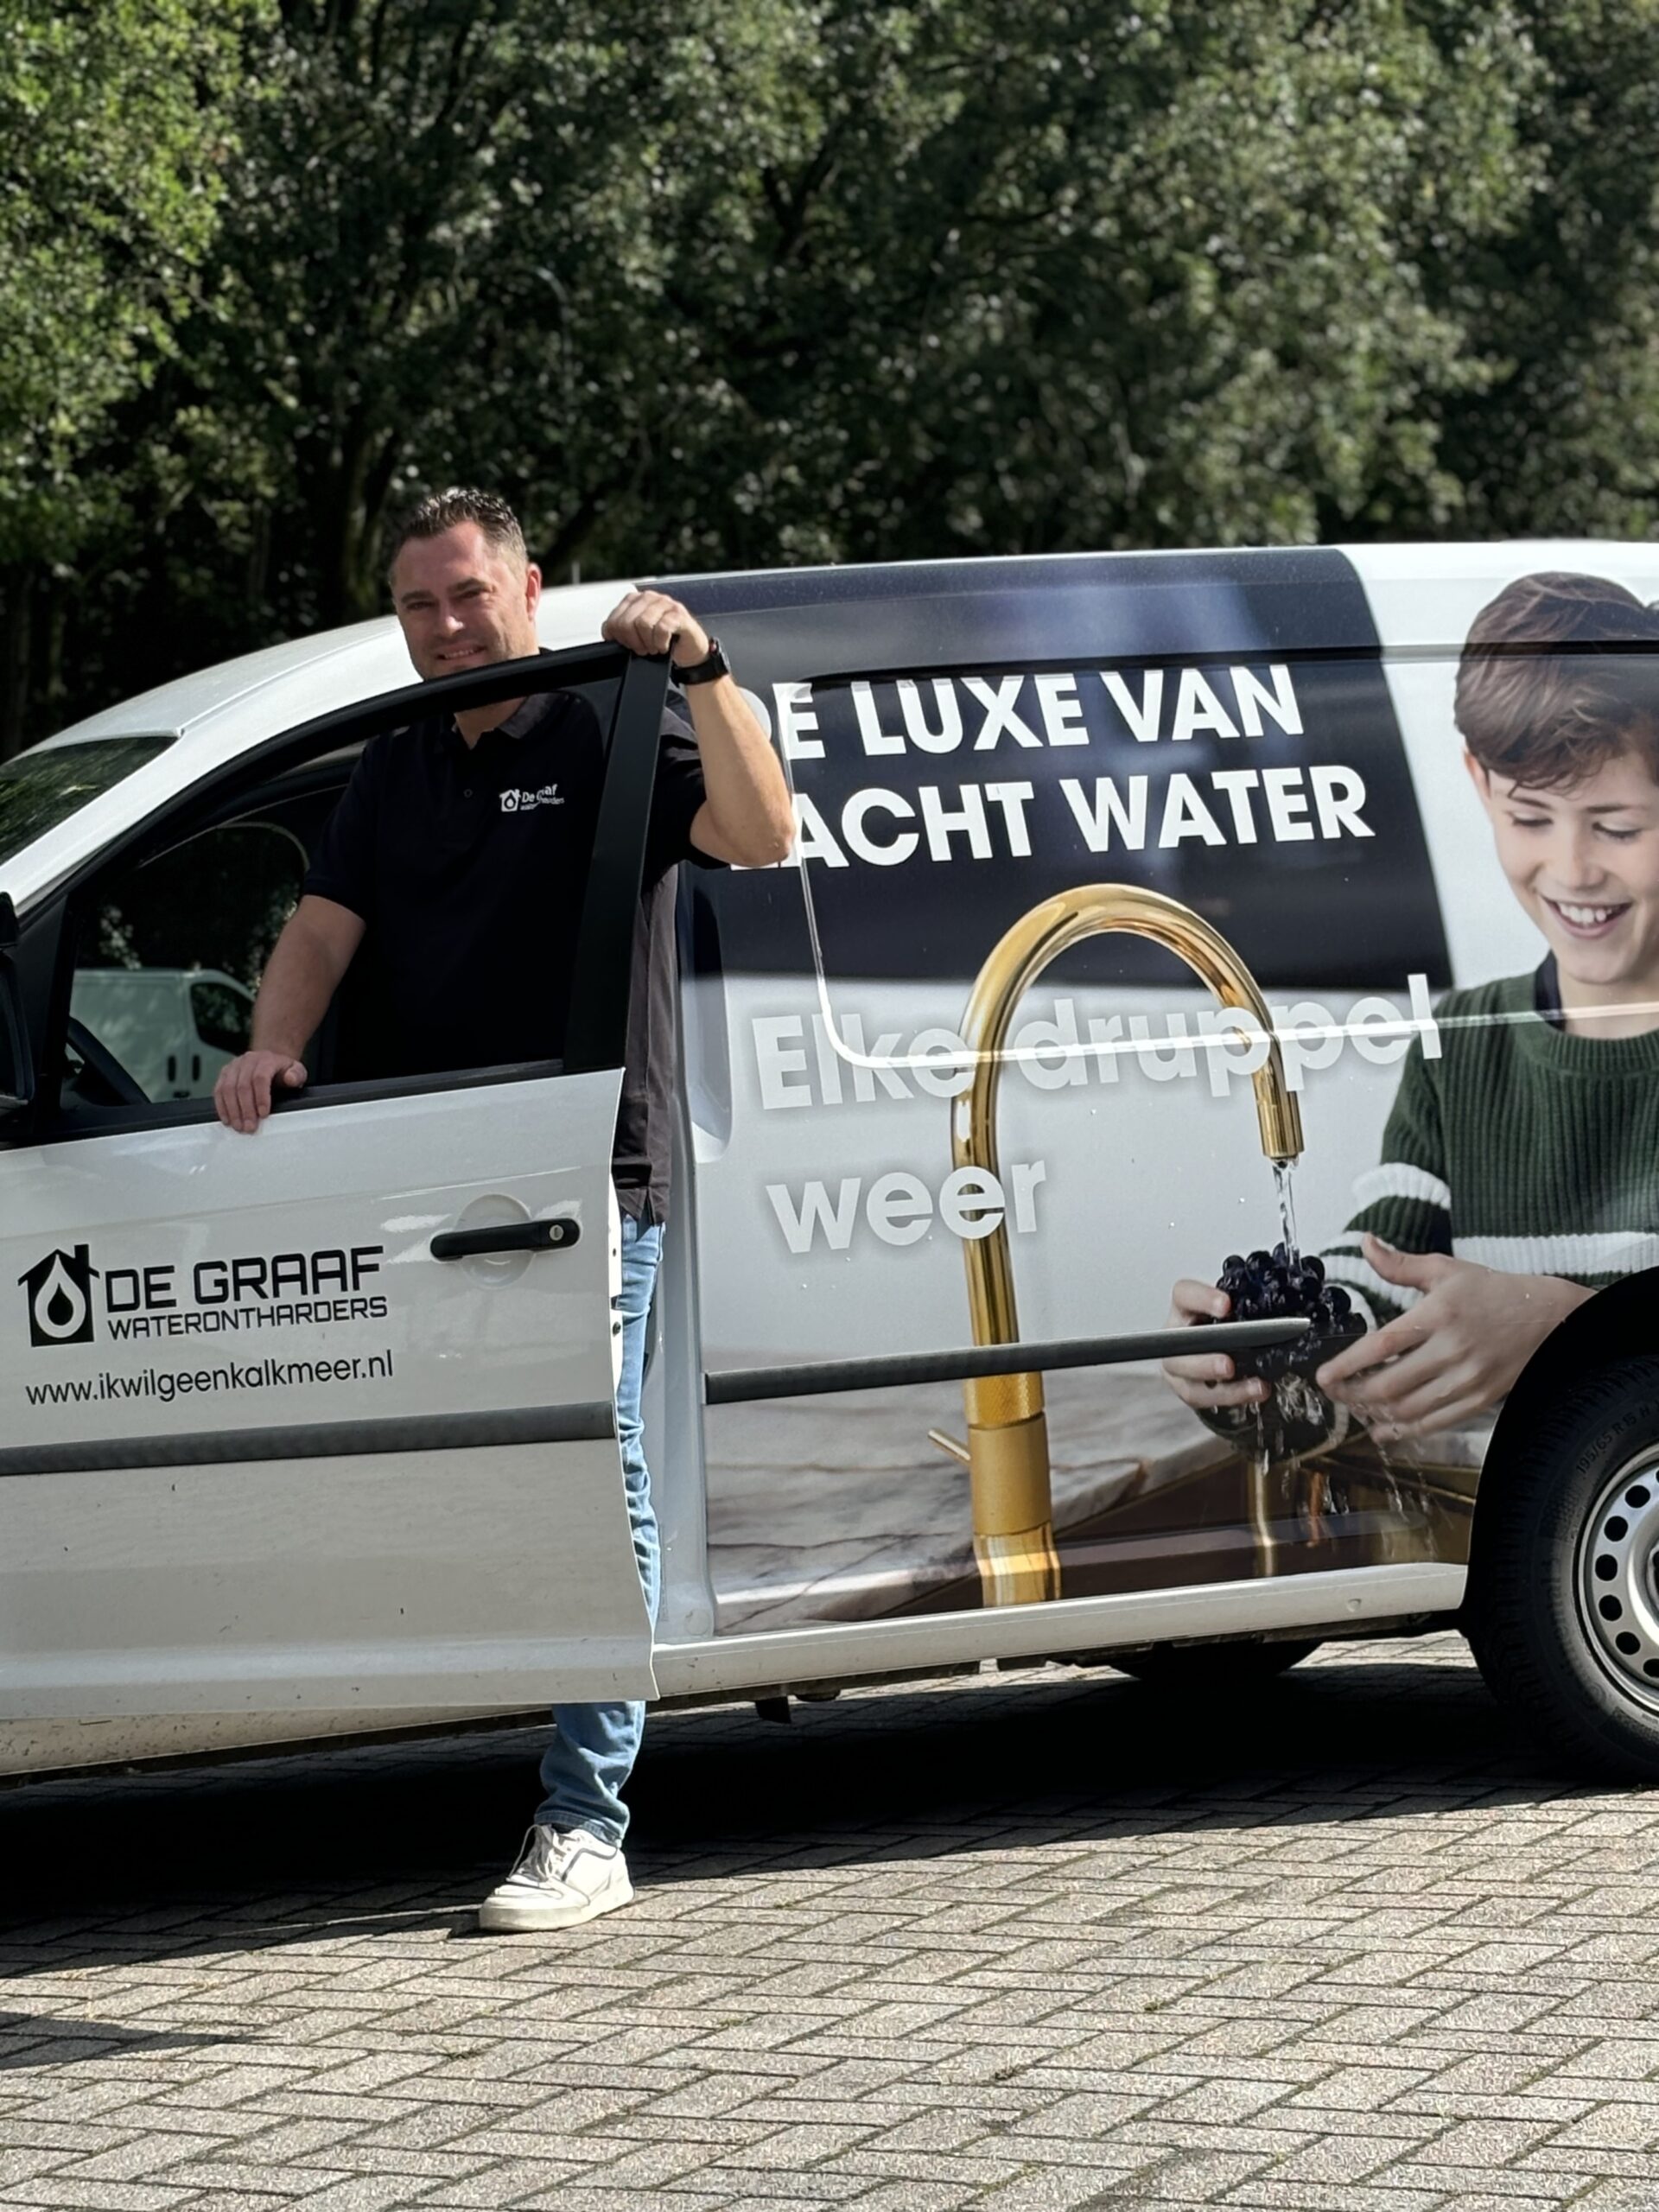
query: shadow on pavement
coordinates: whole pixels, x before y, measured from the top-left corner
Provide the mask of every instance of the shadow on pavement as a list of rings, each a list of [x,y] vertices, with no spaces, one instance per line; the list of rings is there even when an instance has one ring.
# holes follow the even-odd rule
[[[747,1707],[664,1714],[654,1719],[634,1783],[631,1864],[641,1889],[759,1869],[920,1858],[1210,1827],[1344,1822],[1498,1802],[1554,1800],[1576,1788],[1520,1747],[1470,1666],[1447,1662],[1443,1639],[1434,1658],[1333,1654],[1231,1702],[1159,1694],[1110,1672],[1063,1669],[851,1694],[832,1703],[796,1704],[790,1727],[761,1722]],[[516,1731],[162,1772],[125,1772],[0,1792],[0,1860],[10,1871],[0,1920],[6,1962],[15,1974],[60,1963],[67,1945],[77,1965],[413,1928],[471,1929],[471,1907],[509,1864],[536,1801],[539,1731]]]
[[[145,2030],[61,2016],[0,2012],[0,2074],[39,2068],[58,2069],[91,2059],[194,2047],[222,2045],[227,2039],[223,2034]]]

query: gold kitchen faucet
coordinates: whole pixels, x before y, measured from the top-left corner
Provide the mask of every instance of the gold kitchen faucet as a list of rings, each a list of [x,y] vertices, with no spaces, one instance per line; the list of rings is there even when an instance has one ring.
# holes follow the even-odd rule
[[[1047,966],[1071,946],[1095,935],[1123,932],[1150,939],[1185,961],[1220,1005],[1248,1014],[1268,1041],[1267,1054],[1252,1076],[1262,1153],[1274,1163],[1294,1160],[1304,1148],[1300,1109],[1287,1084],[1268,1009],[1249,968],[1217,930],[1186,906],[1158,893],[1129,886],[1098,883],[1061,893],[1030,910],[1009,928],[984,962],[975,983],[961,1031],[974,1056],[971,1085],[951,1105],[952,1163],[998,1174],[996,1110],[1007,1033],[1020,1001]],[[985,1605],[1035,1603],[1060,1595],[1060,1565],[1053,1535],[1049,1453],[1041,1375],[1033,1372],[971,1380],[963,1384],[969,1434],[966,1452],[938,1435],[934,1440],[968,1461],[975,1548]],[[1017,1343],[1019,1329],[1009,1243],[1003,1220],[986,1236],[963,1243],[972,1338],[976,1346]]]

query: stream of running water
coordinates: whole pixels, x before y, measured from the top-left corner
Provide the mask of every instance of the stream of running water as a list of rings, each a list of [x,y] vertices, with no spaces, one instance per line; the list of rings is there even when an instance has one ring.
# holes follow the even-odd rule
[[[1282,1237],[1288,1262],[1294,1266],[1300,1257],[1300,1246],[1296,1224],[1294,1190],[1294,1160],[1274,1160],[1273,1168]]]

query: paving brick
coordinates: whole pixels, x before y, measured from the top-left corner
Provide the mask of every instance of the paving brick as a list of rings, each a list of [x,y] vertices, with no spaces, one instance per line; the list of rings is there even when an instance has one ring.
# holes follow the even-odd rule
[[[262,2165],[236,2156],[218,2159],[199,2154],[196,2158],[171,2167],[166,2178],[180,2193],[219,2190],[266,2195],[268,2198],[297,2199],[332,2183],[340,2177],[334,2170],[311,2164],[289,2163]]]
[[[1446,2195],[1389,2184],[1375,2186],[1333,2186],[1327,2183],[1287,2180],[1276,2171],[1248,2181],[1217,2201],[1245,2212],[1437,2212],[1437,2208],[1449,2207]]]
[[[1347,2183],[1363,2180],[1389,2166],[1397,2147],[1393,2140],[1362,2133],[1351,2135],[1332,2134],[1316,2137],[1275,2161],[1268,2171],[1277,2183]]]
[[[972,2185],[908,2181],[886,2183],[858,2196],[858,2212],[963,2212],[976,2201],[982,2202],[977,2189]]]
[[[584,2171],[580,2165],[551,2157],[494,2161],[473,2177],[420,2190],[416,2200],[423,2207],[439,2204],[452,2212],[499,2212],[500,2208],[528,2204],[568,2202]]]
[[[199,2137],[156,2132],[132,2137],[121,2144],[86,2156],[61,2162],[56,2170],[62,2177],[71,2179],[124,2181],[146,2177],[168,2179],[167,2170],[196,2158],[201,2146]]]
[[[1132,2175],[1099,2171],[1049,2171],[1024,2175],[972,2200],[976,2212],[1090,2212],[1118,2201],[1142,2202]]]
[[[70,2161],[69,2155],[56,2148],[0,2148],[0,2187],[16,2188],[40,2176],[59,2171]]]
[[[195,2199],[195,2190],[154,2183],[92,2179],[75,2180],[60,2174],[41,2174],[10,2186],[8,2204],[19,2206],[87,2207],[93,2212],[179,2212]]]

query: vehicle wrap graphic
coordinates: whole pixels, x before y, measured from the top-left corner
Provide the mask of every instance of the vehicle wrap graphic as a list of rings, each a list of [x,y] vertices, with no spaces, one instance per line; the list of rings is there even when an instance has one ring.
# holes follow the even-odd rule
[[[1460,647],[1398,679],[1385,667],[1365,590],[1344,556],[1318,552],[979,564],[708,584],[701,598],[789,763],[801,834],[793,867],[692,882],[685,896],[687,1078],[697,1128],[704,1363],[743,1367],[1033,1338],[1128,1335],[1164,1325],[1177,1280],[1230,1277],[1232,1297],[1309,1321],[1308,1349],[1257,1366],[1267,1407],[1199,1415],[1155,1369],[1106,1367],[969,1385],[711,1411],[707,1441],[711,1560],[720,1625],[741,1629],[1398,1562],[1461,1563],[1492,1404],[1401,1437],[1333,1402],[1313,1381],[1319,1366],[1427,1294],[1422,1283],[1382,1282],[1361,1231],[1382,1220],[1409,1245],[1421,1199],[1423,1250],[1462,1259],[1447,1220],[1447,1169],[1400,1152],[1399,1117],[1418,1094],[1455,1095],[1476,1033],[1537,1020],[1529,996],[1474,1008],[1456,991],[1446,914],[1509,901],[1452,718]],[[1614,922],[1586,893],[1562,924],[1585,935]],[[1435,877],[1422,783],[1458,873]],[[1481,1262],[1521,1269],[1519,1241]]]

